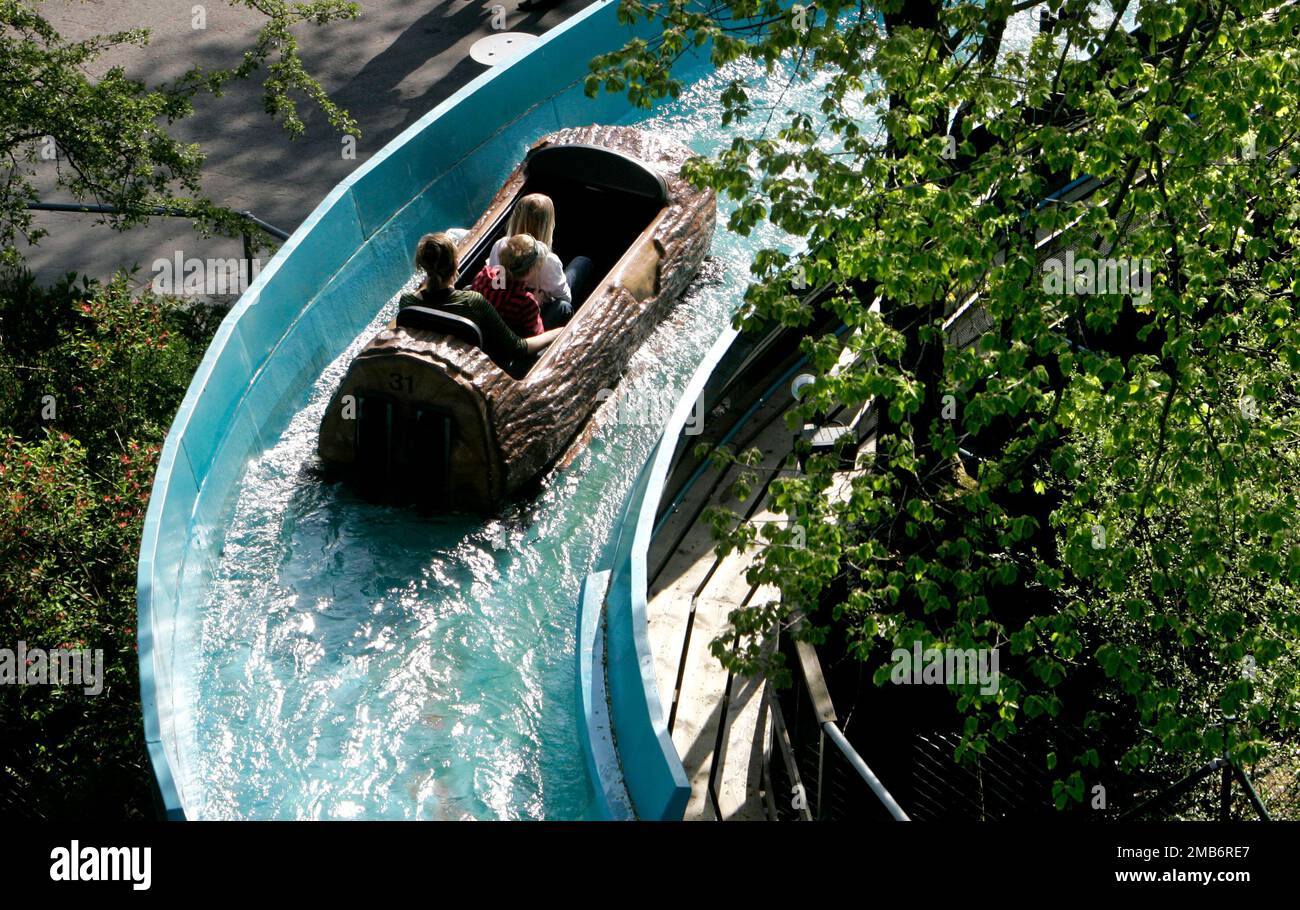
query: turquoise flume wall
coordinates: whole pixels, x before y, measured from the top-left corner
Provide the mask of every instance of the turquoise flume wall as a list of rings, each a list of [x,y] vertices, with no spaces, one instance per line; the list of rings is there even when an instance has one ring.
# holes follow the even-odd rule
[[[224,320],[191,383],[163,447],[145,522],[138,572],[138,634],[142,709],[148,750],[168,818],[184,819],[199,791],[179,748],[180,734],[193,728],[185,680],[175,676],[179,655],[193,652],[198,617],[181,608],[180,592],[209,584],[223,540],[223,524],[245,467],[283,429],[300,394],[360,332],[412,273],[411,252],[426,231],[472,223],[532,142],[555,129],[595,122],[616,122],[629,114],[626,100],[616,94],[586,99],[580,82],[593,55],[622,45],[634,30],[617,22],[615,0],[601,0],[546,34],[532,53],[481,75],[418,121],[341,183],[316,208],[267,265]],[[638,753],[621,756],[637,780],[670,774],[676,755]],[[634,704],[654,694],[622,692],[620,704]],[[618,728],[633,743],[636,719]]]

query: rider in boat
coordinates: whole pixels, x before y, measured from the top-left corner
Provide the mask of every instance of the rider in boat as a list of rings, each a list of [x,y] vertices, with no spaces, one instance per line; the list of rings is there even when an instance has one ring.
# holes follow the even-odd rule
[[[401,306],[424,306],[467,318],[475,323],[482,334],[484,351],[498,363],[505,364],[525,356],[539,353],[559,335],[559,329],[522,338],[508,326],[494,307],[482,294],[472,290],[459,290],[454,287],[458,275],[457,246],[447,233],[432,233],[424,236],[418,243],[415,259],[416,266],[425,272],[426,278],[413,294],[404,294],[399,301]]]
[[[491,249],[488,264],[494,266],[501,264],[501,252],[512,235],[527,234],[537,239],[545,248],[541,260],[525,282],[538,299],[544,326],[549,329],[566,324],[573,314],[576,305],[581,304],[590,292],[591,275],[594,265],[591,259],[585,256],[575,256],[565,268],[552,249],[556,218],[553,200],[544,194],[534,193],[521,197],[511,212],[506,233]]]
[[[520,234],[508,238],[501,252],[501,263],[497,265],[486,264],[471,283],[471,288],[485,297],[512,330],[523,337],[535,336],[545,330],[538,301],[528,287],[528,277],[542,261],[546,248],[528,234]]]

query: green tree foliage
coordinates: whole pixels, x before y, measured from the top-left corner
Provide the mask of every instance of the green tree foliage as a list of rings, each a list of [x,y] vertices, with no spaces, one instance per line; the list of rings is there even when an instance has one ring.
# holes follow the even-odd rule
[[[189,212],[202,229],[237,235],[241,221],[228,210],[203,196],[199,184],[204,155],[198,146],[180,141],[171,133],[176,123],[192,114],[195,96],[206,91],[218,95],[233,80],[250,78],[265,69],[264,102],[268,113],[281,119],[291,138],[304,132],[296,101],[299,95],[320,107],[334,127],[358,136],[356,122],[333,102],[302,64],[293,26],[356,18],[358,4],[334,0],[289,3],[284,0],[229,0],[232,4],[256,10],[267,20],[237,66],[222,70],[192,69],[173,83],[151,86],[127,77],[119,66],[97,75],[89,70],[105,50],[122,44],[148,45],[148,29],[132,29],[79,41],[68,40],[26,0],[0,0],[0,161],[7,174],[0,184],[0,265],[14,267],[22,261],[16,245],[20,238],[36,243],[42,236],[25,205],[37,196],[31,180],[39,155],[57,146],[58,186],[74,198],[117,206],[121,213],[105,219],[122,230],[147,220],[156,205]]]
[[[0,788],[11,780],[30,812],[58,816],[120,817],[150,815],[149,778],[139,713],[135,605],[136,558],[155,464],[169,422],[203,353],[215,316],[206,309],[187,310],[164,298],[131,295],[129,278],[121,275],[106,287],[66,280],[49,289],[39,288],[26,274],[8,278],[0,289],[0,642],[7,647],[104,649],[104,690],[91,697],[80,687],[0,685]]]
[[[215,325],[212,314],[147,294],[133,297],[127,275],[104,287],[70,278],[43,290],[21,269],[20,238],[35,243],[41,236],[25,206],[36,195],[32,180],[41,152],[57,147],[58,187],[76,199],[108,203],[122,212],[104,219],[123,230],[148,219],[156,205],[188,212],[202,231],[237,233],[243,225],[236,215],[201,195],[202,150],[175,137],[175,125],[194,113],[194,100],[202,93],[220,94],[233,81],[263,76],[264,106],[294,138],[305,130],[297,105],[302,98],[321,109],[334,127],[358,136],[355,121],[332,102],[302,64],[294,27],[355,18],[359,6],[343,0],[229,0],[264,15],[266,22],[237,65],[221,70],[192,69],[170,84],[148,85],[96,64],[105,50],[121,44],[147,45],[148,29],[133,29],[80,41],[66,40],[29,0],[0,0],[0,149],[6,176],[0,184],[0,642],[9,649],[21,641],[34,648],[81,647],[105,650],[104,693],[39,686],[0,686],[0,799],[8,788],[33,812],[49,815],[137,816],[151,814],[148,771],[140,722],[136,660],[135,575],[142,522],[161,442]]]
[[[719,523],[723,547],[758,546],[751,581],[777,586],[781,600],[740,609],[714,651],[738,671],[779,673],[759,645],[776,628],[813,639],[840,628],[883,683],[891,649],[925,645],[1002,649],[1001,686],[995,694],[950,686],[965,732],[958,758],[1028,728],[1068,724],[1091,732],[1099,748],[1052,757],[1058,805],[1077,804],[1101,768],[1179,775],[1225,750],[1248,764],[1294,739],[1300,720],[1300,560],[1296,370],[1300,363],[1294,246],[1300,204],[1294,177],[1300,89],[1300,9],[1263,0],[1118,2],[1113,10],[1077,0],[883,3],[875,10],[837,0],[792,9],[769,0],[700,4],[622,2],[624,16],[659,20],[663,42],[635,42],[594,62],[587,90],[621,90],[640,105],[679,92],[670,65],[691,47],[706,47],[716,65],[751,58],[777,77],[824,79],[823,129],[802,113],[756,110],[739,80],[721,93],[727,121],[750,118],[755,129],[713,159],[694,161],[691,179],[736,201],[729,227],[743,234],[764,219],[808,240],[807,252],[760,251],[739,321],[808,325],[809,311],[791,282],[800,272],[847,326],[857,364],[832,376],[839,341],[812,336],[804,344],[819,375],[801,414],[874,400],[880,421],[873,459],[842,498],[828,497],[836,458],[813,456],[804,474],[771,483],[771,505],[802,525],[807,547],[788,546],[791,530]],[[1060,294],[1037,276],[1035,241],[1072,223],[1077,256],[1151,260],[1151,294]],[[943,322],[974,292],[990,326],[977,346],[946,344]],[[1004,46],[1012,12],[1051,13],[1055,23],[1023,50]],[[1105,181],[1085,202],[1039,204],[1052,190],[1086,174]],[[1130,36],[1120,19],[1132,11],[1141,30]]]

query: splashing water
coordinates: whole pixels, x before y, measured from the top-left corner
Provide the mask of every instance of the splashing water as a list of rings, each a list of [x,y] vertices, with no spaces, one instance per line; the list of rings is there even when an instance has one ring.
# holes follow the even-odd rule
[[[192,813],[203,818],[589,818],[592,796],[578,739],[574,654],[577,592],[584,577],[599,563],[627,493],[656,441],[659,425],[610,421],[572,465],[545,478],[540,495],[493,520],[423,516],[409,509],[372,504],[318,478],[315,449],[320,417],[353,356],[396,311],[396,294],[371,324],[301,397],[298,410],[267,450],[251,461],[235,495],[220,561],[210,587],[187,592],[200,619],[193,667],[175,672],[189,686],[194,721],[191,741],[180,743],[201,789]],[[803,244],[766,224],[744,238],[728,233],[724,201],[710,260],[684,299],[633,359],[639,387],[680,390],[742,298],[753,250],[769,245],[795,252]],[[725,148],[740,126],[721,127],[717,96],[730,78],[746,78],[756,107],[800,110],[820,119],[821,81],[791,84],[743,61],[693,83],[674,104],[624,121],[678,140],[704,155]]]

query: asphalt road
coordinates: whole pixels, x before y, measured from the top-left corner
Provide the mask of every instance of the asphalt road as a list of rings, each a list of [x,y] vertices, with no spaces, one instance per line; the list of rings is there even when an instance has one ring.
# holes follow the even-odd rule
[[[297,27],[304,63],[335,101],[349,111],[361,127],[354,160],[343,157],[343,138],[305,98],[299,104],[307,131],[295,141],[263,110],[261,76],[231,86],[221,98],[200,98],[195,115],[176,128],[176,135],[200,145],[207,155],[202,188],[214,200],[235,209],[248,209],[275,226],[292,231],[336,183],[435,105],[488,68],[470,59],[471,44],[492,32],[493,6],[505,6],[507,30],[539,34],[586,7],[592,0],[560,0],[547,11],[519,12],[515,0],[361,0],[361,15],[354,21]],[[265,20],[254,11],[219,0],[203,2],[206,28],[194,29],[194,3],[184,0],[44,0],[37,7],[66,37],[79,39],[141,25],[152,30],[148,47],[116,47],[103,54],[95,69],[121,65],[129,75],[151,84],[176,78],[194,65],[211,68],[235,66]],[[239,240],[201,237],[186,220],[162,218],[127,232],[114,231],[91,215],[40,213],[37,221],[51,233],[35,247],[23,250],[29,267],[45,283],[71,271],[103,279],[138,262],[137,285],[147,284],[156,259],[234,257],[242,255]],[[38,182],[45,201],[70,201],[50,186],[54,162],[39,164]]]

